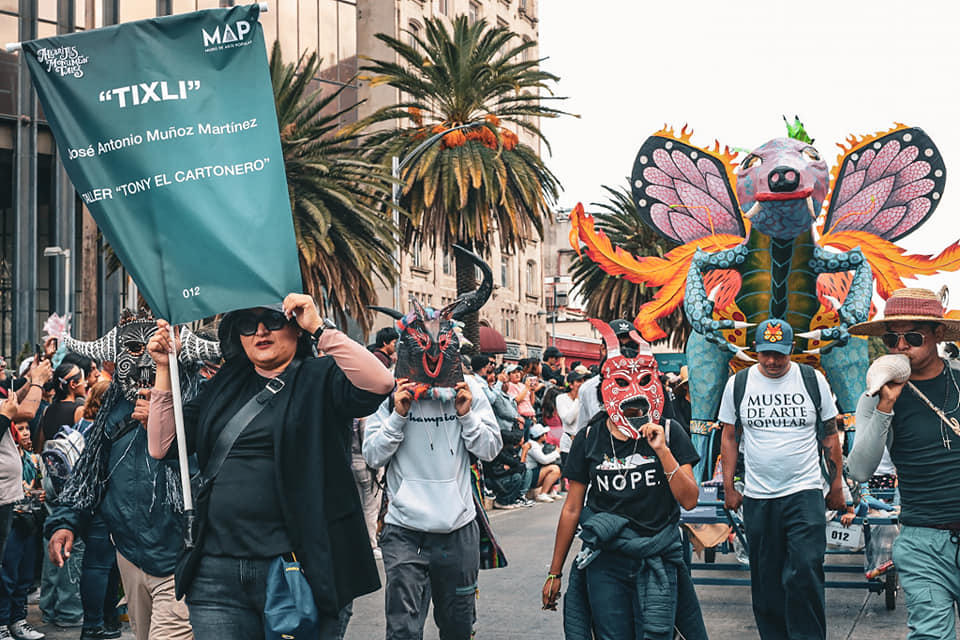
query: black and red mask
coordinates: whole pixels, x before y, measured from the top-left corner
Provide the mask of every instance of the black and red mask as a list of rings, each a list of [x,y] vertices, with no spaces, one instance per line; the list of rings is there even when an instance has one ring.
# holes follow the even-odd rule
[[[395,374],[397,378],[406,378],[427,388],[454,388],[463,378],[460,356],[461,338],[459,332],[460,326],[451,317],[453,304],[439,311],[423,307],[416,299],[411,298],[413,309],[396,323],[401,335],[397,344],[397,360]]]
[[[460,349],[465,340],[460,332],[460,319],[467,314],[478,311],[489,298],[493,287],[493,274],[489,266],[476,254],[454,245],[454,250],[458,259],[470,259],[483,274],[482,282],[476,290],[463,294],[443,309],[435,310],[424,306],[411,295],[412,309],[405,315],[395,310],[382,307],[370,307],[393,317],[400,334],[396,349],[397,359],[395,370],[395,378],[405,378],[418,384],[414,397],[421,398],[429,391],[431,397],[441,399],[454,397],[453,387],[464,380],[462,371]]]
[[[613,424],[626,436],[633,439],[640,438],[640,427],[649,422],[660,424],[663,413],[665,401],[657,363],[648,343],[642,339],[636,331],[630,331],[630,338],[639,346],[637,355],[629,357],[622,353],[618,338],[611,327],[606,322],[590,319],[591,324],[603,335],[607,350],[607,358],[601,370],[600,390],[604,408]]]

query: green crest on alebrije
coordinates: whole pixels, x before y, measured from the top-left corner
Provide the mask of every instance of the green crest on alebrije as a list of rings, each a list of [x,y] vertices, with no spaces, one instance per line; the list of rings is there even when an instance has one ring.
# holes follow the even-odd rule
[[[796,115],[792,124],[785,116],[783,118],[788,130],[788,137],[809,144],[813,144],[814,140],[808,134],[805,129],[803,124]]]

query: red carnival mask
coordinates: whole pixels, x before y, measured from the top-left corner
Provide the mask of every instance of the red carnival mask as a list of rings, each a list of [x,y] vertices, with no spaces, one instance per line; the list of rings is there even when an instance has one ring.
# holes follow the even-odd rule
[[[622,354],[617,336],[608,324],[591,318],[590,323],[603,335],[607,350],[607,358],[602,368],[600,388],[604,407],[611,421],[626,436],[633,439],[640,438],[639,427],[649,422],[660,423],[664,406],[664,393],[660,380],[658,366],[648,343],[642,339],[636,331],[631,331],[630,336],[639,346],[639,353],[633,359]],[[640,417],[627,418],[624,414],[625,409],[640,408]]]

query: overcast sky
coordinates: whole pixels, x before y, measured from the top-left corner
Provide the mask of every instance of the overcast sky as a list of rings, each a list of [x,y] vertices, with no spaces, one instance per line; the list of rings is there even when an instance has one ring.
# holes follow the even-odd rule
[[[838,151],[835,145],[851,133],[864,134],[889,129],[895,121],[923,128],[939,148],[947,165],[948,179],[939,207],[923,227],[898,243],[914,252],[936,253],[960,237],[960,100],[960,10],[955,2],[812,0],[791,3],[759,0],[728,2],[684,0],[657,1],[605,0],[583,3],[546,0],[539,2],[540,54],[548,58],[542,67],[562,77],[557,94],[569,97],[564,108],[581,116],[541,122],[553,155],[543,154],[565,188],[559,203],[563,208],[604,199],[601,185],[625,186],[641,141],[667,123],[678,129],[687,122],[695,131],[692,142],[704,147],[715,139],[732,147],[753,148],[771,138],[786,135],[781,115],[800,116],[820,152],[832,164]],[[953,308],[960,308],[960,274],[906,283],[912,286],[951,285]]]

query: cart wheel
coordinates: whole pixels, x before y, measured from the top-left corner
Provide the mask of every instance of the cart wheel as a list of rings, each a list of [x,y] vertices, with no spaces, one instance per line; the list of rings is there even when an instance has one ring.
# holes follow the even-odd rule
[[[896,608],[896,598],[898,587],[898,577],[896,569],[892,568],[886,573],[884,581],[885,603],[887,610],[892,611]]]
[[[716,548],[705,548],[704,551],[704,562],[710,564],[715,563],[716,557]]]

